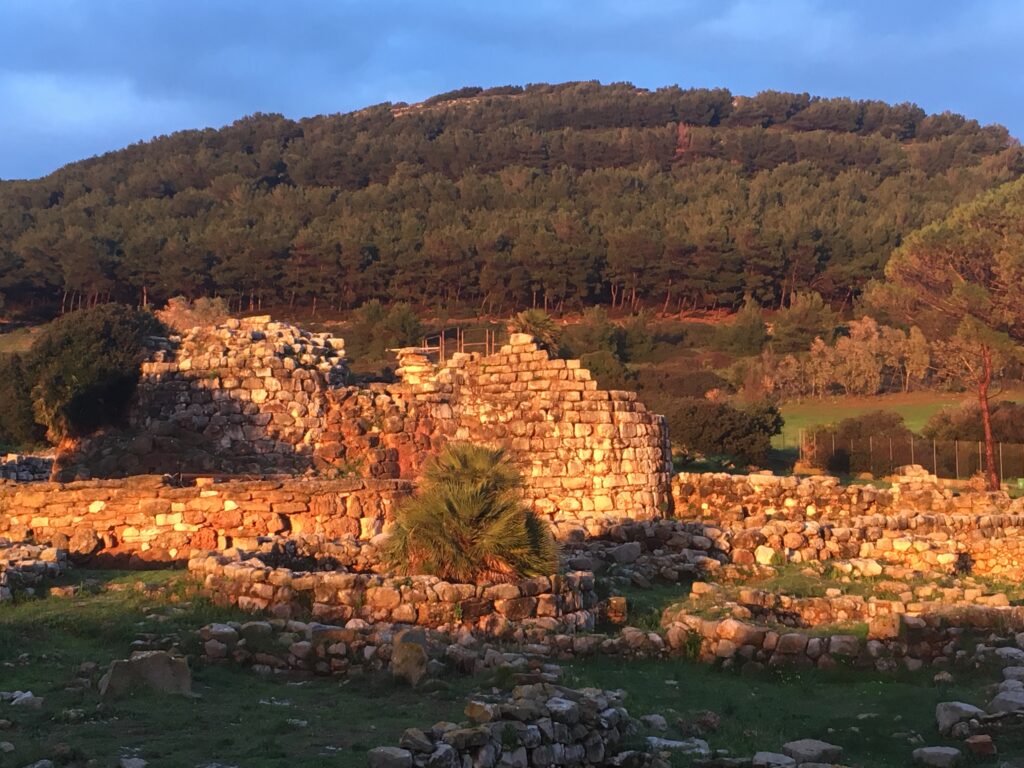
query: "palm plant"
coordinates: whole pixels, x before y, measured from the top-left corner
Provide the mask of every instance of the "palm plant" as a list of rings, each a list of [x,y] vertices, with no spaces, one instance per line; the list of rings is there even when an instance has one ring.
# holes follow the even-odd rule
[[[396,572],[406,574],[426,574],[457,582],[511,581],[528,576],[553,574],[558,567],[558,547],[546,522],[524,505],[521,494],[523,482],[520,474],[504,451],[463,443],[450,445],[426,467],[418,494],[397,509],[393,528],[381,554]]]
[[[552,317],[542,310],[534,308],[519,312],[510,319],[509,326],[510,330],[515,333],[522,333],[531,335],[539,346],[545,349],[553,356],[558,356],[560,349],[559,330]]]

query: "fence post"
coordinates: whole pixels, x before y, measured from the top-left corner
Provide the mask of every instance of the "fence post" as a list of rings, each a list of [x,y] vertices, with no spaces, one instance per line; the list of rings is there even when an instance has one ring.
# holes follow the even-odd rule
[[[937,477],[937,455],[936,442],[934,437],[932,441],[933,445],[933,474]]]
[[[890,473],[890,474],[894,471],[893,448],[892,438],[890,435],[888,439],[889,447]]]
[[[983,465],[982,441],[978,441],[978,453],[979,463],[978,472],[984,473],[986,468]]]
[[[911,463],[912,465],[916,463],[915,459],[914,442],[913,434],[912,433],[910,442],[911,454]]]
[[[873,437],[869,435],[869,467],[871,472],[874,473],[873,456]]]
[[[1001,441],[999,444],[999,479],[1001,484],[1004,480],[1003,475],[1003,445]]]
[[[958,444],[958,440],[955,439],[954,442],[955,466],[956,479],[959,480],[960,476],[959,469],[959,459]]]

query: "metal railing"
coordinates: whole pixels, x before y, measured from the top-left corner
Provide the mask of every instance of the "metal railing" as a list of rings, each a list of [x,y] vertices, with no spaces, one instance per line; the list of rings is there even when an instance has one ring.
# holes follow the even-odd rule
[[[507,336],[507,332],[496,328],[486,327],[481,327],[466,329],[457,327],[443,329],[439,333],[423,338],[423,346],[425,350],[436,351],[440,362],[447,360],[454,354],[478,351],[485,356],[494,354],[504,341]]]

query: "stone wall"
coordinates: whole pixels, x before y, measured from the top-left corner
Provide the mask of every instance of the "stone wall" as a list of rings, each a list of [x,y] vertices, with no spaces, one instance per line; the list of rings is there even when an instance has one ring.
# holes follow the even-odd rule
[[[958,495],[914,474],[888,489],[862,485],[841,486],[835,477],[777,477],[769,475],[679,474],[673,481],[676,513],[681,519],[704,522],[716,535],[716,546],[727,552],[733,563],[743,565],[845,559],[870,559],[932,573],[969,572],[1019,579],[1024,573],[1024,499],[1010,500],[1005,493],[966,492]]]
[[[219,326],[194,328],[182,336],[155,341],[159,347],[142,366],[137,399],[130,413],[131,426],[123,431],[112,431],[77,445],[75,451],[59,456],[55,479],[69,480],[166,473],[204,473],[251,474],[311,471],[313,467],[313,452],[320,436],[328,391],[347,382],[343,340],[324,334],[314,334],[264,316],[229,320]]]
[[[468,441],[506,448],[524,469],[529,504],[552,520],[582,520],[611,513],[632,518],[657,517],[670,511],[671,450],[664,418],[646,410],[634,393],[602,390],[577,360],[553,359],[527,336],[517,333],[495,355],[457,354],[442,365],[430,361],[428,350],[399,350],[398,384],[347,387],[343,341],[260,317],[232,320],[214,328],[195,328],[183,337],[168,339],[145,365],[128,429],[110,431],[74,446],[59,457],[55,477],[61,480],[122,477],[143,474],[261,474],[358,475],[371,478],[414,479],[425,461],[450,441]]]
[[[33,594],[43,583],[64,573],[68,567],[67,553],[55,548],[23,543],[12,543],[0,537],[0,603],[9,600],[19,593]]]
[[[511,693],[498,698],[475,698],[464,710],[470,722],[459,725],[447,723],[435,724],[432,728],[407,730],[396,747],[379,747],[368,751],[368,768],[408,768],[430,766],[437,768],[458,768],[462,766],[503,766],[509,768],[549,768],[553,766],[609,766],[645,768],[657,762],[649,751],[626,750],[627,737],[639,731],[639,725],[631,719],[623,704],[623,692],[592,689],[574,689],[546,683],[516,686]],[[697,738],[678,743],[692,754],[707,757],[710,753],[707,743]]]
[[[600,391],[590,373],[574,360],[553,359],[528,336],[513,333],[510,342],[493,355],[456,354],[442,366],[431,361],[423,350],[399,350],[401,383],[362,391],[344,390],[333,392],[318,457],[328,463],[358,469],[372,476],[414,476],[427,458],[449,441],[465,441],[506,448],[523,468],[528,500],[535,509],[553,521],[582,521],[614,515],[636,519],[663,516],[671,510],[671,451],[664,417],[648,411],[632,392]]]
[[[76,558],[96,558],[117,565],[184,562],[193,549],[228,548],[234,546],[256,546],[258,536],[313,534],[332,539],[369,539],[381,532],[397,501],[411,493],[411,483],[402,480],[324,479],[285,478],[215,482],[208,478],[191,484],[177,484],[164,477],[142,476],[119,480],[80,481],[69,483],[0,483],[0,535],[15,539],[49,543],[68,548]]]
[[[376,574],[346,572],[335,563],[325,564],[325,570],[297,570],[289,563],[282,564],[268,553],[234,551],[220,554],[198,552],[189,562],[189,570],[203,580],[204,588],[213,599],[249,611],[265,611],[278,618],[309,617],[321,622],[336,623],[358,619],[368,622],[417,624],[434,628],[470,627],[484,634],[498,637],[511,635],[517,627],[527,626],[545,633],[592,629],[597,601],[592,572],[578,572],[526,579],[515,583],[456,584],[428,576],[395,577]],[[301,562],[300,568],[312,567],[308,561]]]
[[[0,481],[7,480],[21,482],[37,482],[47,480],[50,476],[53,465],[53,460],[47,457],[39,456],[29,456],[18,454],[9,454],[0,457]]]
[[[687,613],[685,609],[668,609],[663,617],[667,645],[674,651],[697,655],[705,661],[716,661],[728,666],[832,668],[841,663],[887,671],[899,668],[915,670],[925,665],[948,666],[968,658],[971,641],[996,630],[1018,632],[1024,629],[1024,607],[974,607],[917,617],[900,614],[889,614],[871,622],[867,637],[843,633],[817,636],[730,618],[708,619]]]

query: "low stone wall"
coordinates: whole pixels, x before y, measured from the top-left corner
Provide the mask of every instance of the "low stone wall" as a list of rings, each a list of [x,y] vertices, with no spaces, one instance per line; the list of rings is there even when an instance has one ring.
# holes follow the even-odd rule
[[[20,482],[35,482],[49,480],[53,465],[53,459],[40,456],[29,456],[18,454],[8,454],[0,458],[0,481],[5,480]]]
[[[958,495],[915,477],[886,490],[862,485],[842,487],[834,477],[795,478],[765,475],[681,474],[672,480],[678,517],[702,522],[723,533],[718,545],[739,565],[866,558],[928,572],[948,573],[958,571],[1020,579],[1024,573],[1024,499],[1010,500],[1005,493],[966,492]]]
[[[67,549],[77,558],[97,558],[111,565],[163,564],[186,561],[193,550],[225,549],[234,546],[255,546],[259,536],[317,534],[330,539],[352,538],[366,540],[382,532],[397,502],[411,493],[412,484],[401,480],[326,479],[308,480],[289,478],[214,482],[211,478],[182,486],[162,477],[144,476],[117,480],[22,484],[0,482],[0,534],[13,539],[51,543]]]
[[[549,768],[553,766],[627,766],[631,768],[644,768],[654,762],[650,752],[624,750],[625,737],[639,731],[639,725],[632,721],[623,704],[623,693],[593,689],[578,690],[546,683],[518,686],[506,697],[471,700],[465,709],[469,724],[438,724],[425,730],[408,729],[402,737],[398,747],[378,747],[368,753],[368,768],[411,768],[415,765],[439,768],[458,768],[462,766],[507,766],[511,768]],[[711,753],[705,741],[690,739],[691,753],[706,757]]]
[[[897,614],[882,615],[870,623],[867,637],[844,633],[817,636],[804,632],[787,632],[783,628],[766,626],[730,618],[715,620],[689,614],[685,608],[666,610],[662,620],[668,647],[677,653],[696,654],[703,660],[722,663],[728,666],[778,667],[791,666],[830,668],[842,663],[888,671],[901,667],[915,671],[925,665],[946,666],[968,657],[971,636],[979,637],[994,630],[1014,632],[1024,631],[1024,607],[994,607],[973,606],[920,617]]]
[[[204,589],[216,601],[249,611],[266,612],[278,618],[310,617],[325,623],[344,623],[356,618],[368,622],[404,623],[451,630],[464,625],[492,637],[511,636],[517,628],[526,627],[542,633],[593,629],[597,600],[592,572],[575,572],[547,577],[536,577],[509,584],[458,584],[427,576],[398,577],[343,571],[333,564],[332,570],[308,571],[265,562],[269,556],[235,551],[222,554],[198,553],[189,561],[189,570],[203,581]]]
[[[433,577],[394,577],[373,573],[354,573],[338,569],[311,571],[267,564],[258,555],[235,551],[223,554],[199,553],[188,561],[188,569],[203,581],[204,588],[214,600],[252,611],[266,611],[277,617],[312,616],[317,622],[342,623],[355,619],[373,623],[412,624],[436,628],[470,627],[487,635],[501,637],[511,635],[519,625],[545,632],[560,632],[592,629],[598,600],[594,588],[594,573],[581,571],[524,580],[514,584],[452,584]]]
[[[5,539],[0,538],[0,602],[12,599],[16,593],[24,593],[33,594],[43,583],[64,573],[68,567],[67,553],[56,548],[24,543],[12,543]]]

